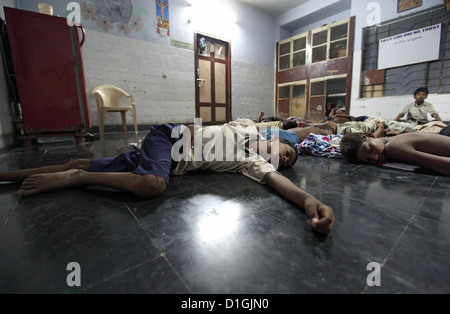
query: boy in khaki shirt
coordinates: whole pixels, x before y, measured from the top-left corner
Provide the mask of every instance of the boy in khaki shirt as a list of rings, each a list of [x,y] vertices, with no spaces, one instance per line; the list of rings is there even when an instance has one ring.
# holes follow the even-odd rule
[[[435,109],[431,103],[425,102],[425,100],[428,96],[429,92],[427,88],[421,87],[414,92],[414,96],[415,102],[413,102],[404,107],[404,108],[398,115],[394,120],[399,121],[406,113],[406,122],[416,125],[419,124],[424,124],[429,122],[428,117],[428,113],[434,118],[438,121],[442,121],[440,117]]]

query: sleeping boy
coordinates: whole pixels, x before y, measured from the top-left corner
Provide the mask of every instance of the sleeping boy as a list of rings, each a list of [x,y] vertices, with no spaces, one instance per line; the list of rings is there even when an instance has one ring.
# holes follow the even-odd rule
[[[352,133],[344,136],[340,143],[340,147],[343,158],[354,163],[371,163],[391,161],[403,162],[421,167],[443,175],[450,176],[450,137],[438,134],[426,133],[405,133],[397,135],[391,138],[376,138],[370,133]]]

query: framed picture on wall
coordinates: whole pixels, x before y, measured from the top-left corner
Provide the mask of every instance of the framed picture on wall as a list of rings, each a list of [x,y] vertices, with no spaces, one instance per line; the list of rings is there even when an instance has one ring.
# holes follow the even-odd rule
[[[450,12],[450,0],[444,0],[445,5],[446,7],[446,11],[449,12]]]
[[[156,0],[156,6],[157,28],[157,33],[164,37],[166,36],[170,36],[170,32],[169,13],[169,0]]]
[[[397,13],[399,13],[412,9],[422,6],[422,0],[397,0]]]

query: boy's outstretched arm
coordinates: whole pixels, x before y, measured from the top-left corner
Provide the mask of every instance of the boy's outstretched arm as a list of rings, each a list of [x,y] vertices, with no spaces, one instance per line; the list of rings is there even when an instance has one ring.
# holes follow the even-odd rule
[[[401,113],[397,115],[396,118],[393,119],[396,121],[398,121],[405,115]]]
[[[446,143],[449,139],[445,136],[442,137],[438,135],[435,142],[433,141],[428,141],[427,145],[430,147],[439,147],[443,148],[439,151],[443,156],[439,155],[438,151],[431,151],[425,152],[419,151],[411,146],[403,145],[404,146],[399,145],[395,146],[391,145],[390,144],[388,153],[390,158],[422,167],[423,168],[431,170],[446,176],[450,176],[450,155],[444,151],[444,139]],[[448,144],[446,147],[449,148]]]
[[[329,233],[335,221],[335,217],[332,208],[322,203],[313,196],[297,187],[296,185],[287,178],[276,172],[269,172],[264,176],[263,181],[270,185],[273,188],[280,194],[291,201],[304,208],[307,216],[309,218],[308,223],[317,231],[325,234]]]

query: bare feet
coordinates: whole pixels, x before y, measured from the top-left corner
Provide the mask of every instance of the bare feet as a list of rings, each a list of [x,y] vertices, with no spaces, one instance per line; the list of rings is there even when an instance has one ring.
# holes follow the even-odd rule
[[[67,171],[53,173],[32,175],[25,179],[22,184],[20,189],[15,193],[19,196],[23,196],[41,193],[47,191],[59,189],[76,186],[82,184],[81,178],[85,171],[77,169],[72,169]]]

